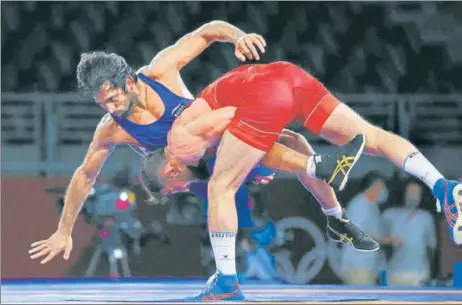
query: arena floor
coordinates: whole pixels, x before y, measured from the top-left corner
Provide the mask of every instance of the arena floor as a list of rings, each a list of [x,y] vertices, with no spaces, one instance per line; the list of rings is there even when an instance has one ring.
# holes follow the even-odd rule
[[[180,304],[185,302],[173,301],[199,292],[203,287],[204,281],[193,280],[189,281],[175,281],[171,280],[159,281],[146,280],[126,281],[88,281],[78,280],[73,282],[53,280],[47,281],[30,281],[2,281],[1,299],[3,304],[104,304],[121,303],[138,304],[169,303]],[[248,299],[244,302],[232,302],[240,304],[260,303],[273,304],[295,303],[300,304],[330,304],[334,303],[363,304],[462,304],[462,289],[458,290],[453,288],[362,287],[339,286],[333,285],[307,285],[303,286],[264,284],[243,284],[242,288]]]

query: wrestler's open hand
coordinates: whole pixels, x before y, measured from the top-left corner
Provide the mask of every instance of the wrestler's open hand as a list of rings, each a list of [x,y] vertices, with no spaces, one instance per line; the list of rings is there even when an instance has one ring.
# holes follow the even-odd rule
[[[46,256],[41,262],[42,265],[50,261],[58,254],[63,251],[64,251],[63,259],[67,260],[68,259],[72,250],[72,237],[68,234],[57,231],[46,240],[37,241],[31,245],[31,250],[29,250],[30,258],[35,259]]]
[[[260,59],[259,50],[261,53],[265,53],[266,42],[262,36],[254,33],[246,34],[239,38],[235,46],[235,55],[239,60],[244,62],[246,60],[246,56],[250,60],[254,59],[259,60]],[[256,51],[258,47],[259,51]]]

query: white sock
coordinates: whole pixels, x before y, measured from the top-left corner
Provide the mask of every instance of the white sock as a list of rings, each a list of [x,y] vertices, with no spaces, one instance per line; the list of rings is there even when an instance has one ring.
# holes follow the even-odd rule
[[[316,166],[315,157],[319,157],[320,158],[319,156],[313,155],[314,156],[310,156],[307,163],[306,172],[307,176],[312,178],[316,178],[315,172],[316,170]]]
[[[341,219],[343,214],[343,211],[340,205],[339,205],[334,208],[328,209],[322,209],[323,213],[327,216],[334,216],[336,218]]]
[[[423,156],[420,152],[416,151],[408,155],[404,161],[402,167],[406,172],[414,176],[419,179],[426,184],[433,191],[433,187],[437,180],[444,178],[442,174],[434,167],[430,161]]]
[[[231,275],[236,274],[235,249],[236,238],[237,232],[233,231],[229,231],[225,232],[209,232],[212,247],[214,254],[217,270],[226,275]]]

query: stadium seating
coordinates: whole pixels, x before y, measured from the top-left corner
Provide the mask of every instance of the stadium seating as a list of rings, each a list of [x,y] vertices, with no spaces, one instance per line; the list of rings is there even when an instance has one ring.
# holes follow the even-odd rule
[[[196,28],[205,22],[216,19],[226,20],[249,32],[257,32],[264,35],[268,43],[268,51],[262,61],[285,60],[293,61],[306,68],[319,78],[333,91],[347,93],[381,92],[386,93],[432,92],[449,93],[456,91],[458,87],[456,81],[462,73],[462,29],[462,5],[458,3],[413,2],[409,3],[325,2],[142,2],[133,3],[124,2],[3,2],[2,9],[2,91],[28,92],[32,91],[67,92],[75,89],[75,69],[80,53],[96,49],[116,52],[122,55],[136,68],[149,62],[156,52],[172,43],[183,34]],[[214,46],[184,71],[185,79],[192,92],[196,93],[214,78],[239,64],[233,57],[232,46]]]

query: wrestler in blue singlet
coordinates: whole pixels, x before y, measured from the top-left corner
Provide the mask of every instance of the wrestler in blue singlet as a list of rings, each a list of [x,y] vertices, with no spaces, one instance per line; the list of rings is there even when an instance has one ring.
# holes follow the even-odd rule
[[[167,146],[167,136],[175,119],[192,101],[192,100],[179,96],[157,81],[141,73],[137,74],[140,81],[142,81],[151,87],[159,96],[165,107],[165,112],[160,118],[151,124],[143,125],[137,124],[125,118],[111,114],[112,118],[129,134],[134,138],[149,151],[162,147]]]

